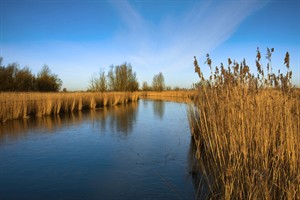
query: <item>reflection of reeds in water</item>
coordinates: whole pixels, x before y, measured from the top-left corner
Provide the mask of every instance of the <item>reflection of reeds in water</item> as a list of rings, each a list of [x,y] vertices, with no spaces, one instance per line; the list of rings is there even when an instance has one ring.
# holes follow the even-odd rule
[[[8,140],[12,139],[12,140],[20,138],[24,136],[29,132],[34,130],[36,131],[43,130],[54,131],[62,126],[62,122],[63,120],[66,125],[66,118],[59,115],[53,115],[55,116],[51,116],[40,118],[35,118],[34,120],[30,119],[25,119],[11,120],[6,123],[1,123],[0,126],[0,142],[3,140]],[[70,114],[69,116],[68,114],[68,121],[74,121],[75,117]],[[80,116],[77,112],[76,119],[78,121],[80,121]]]
[[[62,127],[73,125],[75,126],[84,123],[92,123],[99,128],[99,132],[104,132],[108,128],[111,130],[117,130],[120,137],[126,137],[126,135],[130,133],[136,120],[138,107],[138,102],[131,102],[127,104],[121,104],[116,106],[110,107],[104,107],[100,109],[91,109],[84,111],[73,112],[65,113],[59,115],[43,116],[45,117],[38,118],[10,120],[5,123],[0,123],[0,143],[4,140],[16,140],[24,136],[28,133],[37,132],[45,132],[42,130],[47,130],[47,133],[55,132]]]
[[[0,93],[0,121],[3,122],[13,119],[24,118],[31,116],[40,117],[46,115],[53,115],[61,113],[70,113],[74,111],[79,111],[85,109],[93,109],[110,105],[115,105],[139,100],[138,99],[138,94],[134,93],[118,92],[112,92],[110,93]]]

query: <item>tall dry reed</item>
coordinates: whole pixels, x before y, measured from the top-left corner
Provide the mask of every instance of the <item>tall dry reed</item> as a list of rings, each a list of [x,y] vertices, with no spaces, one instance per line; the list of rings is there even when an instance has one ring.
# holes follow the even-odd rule
[[[205,80],[196,59],[195,60],[195,70],[206,84],[201,84],[194,105],[189,106],[189,119],[193,137],[197,148],[196,155],[199,161],[199,166],[205,175],[203,179],[209,187],[207,197],[214,199],[300,199],[300,92],[290,87],[288,76],[274,76],[270,73],[264,77],[255,76],[250,73],[247,65],[235,65],[227,70],[223,68],[221,73],[214,71],[210,79]],[[208,55],[207,64],[212,64]],[[274,85],[273,80],[279,81]],[[283,78],[281,83],[280,77]]]
[[[39,117],[46,115],[53,115],[61,113],[70,113],[74,111],[78,111],[84,109],[94,109],[100,107],[125,103],[133,101],[137,101],[139,97],[137,93],[125,92],[118,92],[96,93],[86,93],[88,92],[80,93],[12,93],[7,92],[3,93],[0,93],[0,122],[4,122],[8,120],[21,118],[32,117],[32,116]]]

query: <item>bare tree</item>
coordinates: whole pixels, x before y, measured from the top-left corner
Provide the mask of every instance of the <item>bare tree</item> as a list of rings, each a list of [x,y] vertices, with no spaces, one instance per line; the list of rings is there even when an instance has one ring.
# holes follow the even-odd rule
[[[144,91],[148,91],[152,90],[151,85],[150,87],[146,81],[144,81],[142,87],[143,92]]]
[[[132,71],[132,67],[130,64],[124,63],[125,64],[114,66],[112,64],[110,71],[109,71],[107,76],[108,78],[108,86],[110,90],[115,91],[134,91],[138,90],[139,85],[137,80],[136,73]]]
[[[160,71],[159,74],[155,75],[154,74],[152,85],[153,90],[158,91],[163,91],[165,88],[165,83],[163,74]]]
[[[107,82],[105,72],[102,70],[100,70],[99,74],[95,74],[91,77],[90,81],[89,90],[96,91],[105,92],[107,89]]]

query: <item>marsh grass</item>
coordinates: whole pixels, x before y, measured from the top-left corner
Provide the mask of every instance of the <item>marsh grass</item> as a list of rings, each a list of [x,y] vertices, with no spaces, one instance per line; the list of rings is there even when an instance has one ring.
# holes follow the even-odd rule
[[[189,118],[192,135],[197,149],[196,154],[201,170],[204,175],[203,181],[208,185],[209,192],[206,198],[217,199],[300,199],[300,94],[299,90],[291,87],[289,75],[291,74],[288,70],[286,76],[281,75],[275,76],[271,72],[264,78],[250,74],[249,68],[242,64],[237,69],[236,64],[229,70],[219,73],[213,72],[209,80],[205,81],[195,58],[195,70],[206,84],[201,84],[193,105],[189,107]],[[275,86],[275,80],[278,81]]]
[[[107,106],[120,104],[138,100],[138,94],[128,92],[118,92],[96,93],[90,93],[86,92],[80,93],[13,93],[5,92],[0,94],[0,121],[3,122],[14,119],[32,117],[41,117],[45,115],[55,115],[61,113],[71,113],[75,111],[79,111],[85,109],[93,109]]]
[[[155,100],[171,101],[176,102],[190,103],[196,96],[197,95],[197,91],[195,90],[180,90],[178,91],[163,91],[159,92],[153,91],[148,91],[140,92],[140,98]]]

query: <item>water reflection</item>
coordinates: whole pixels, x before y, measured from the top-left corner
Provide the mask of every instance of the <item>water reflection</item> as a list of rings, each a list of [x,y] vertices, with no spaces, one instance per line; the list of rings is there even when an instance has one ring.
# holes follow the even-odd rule
[[[153,107],[154,115],[160,118],[161,119],[163,118],[165,110],[165,102],[161,100],[155,100],[157,101],[153,101]]]
[[[107,130],[107,125],[109,125],[110,130],[118,133],[120,137],[124,138],[125,137],[130,133],[132,132],[133,126],[135,124],[137,117],[137,112],[138,104],[137,102],[133,102],[129,104],[122,104],[117,106],[105,108],[101,109],[101,112],[97,111],[99,110],[94,110],[90,112],[91,118],[94,126],[98,127],[101,132],[103,132]]]
[[[98,127],[101,131],[105,131],[108,124],[110,129],[118,132],[120,137],[127,136],[132,130],[133,124],[136,122],[138,102],[133,102],[129,104],[124,104],[116,106],[103,108],[104,109],[94,110],[82,111],[59,115],[51,116],[45,116],[40,118],[28,119],[11,120],[0,124],[0,143],[3,143],[5,141],[16,140],[20,139],[24,137],[29,133],[55,133],[58,129],[75,125],[79,125],[87,121],[91,122]]]
[[[68,116],[68,118],[57,115],[52,117],[45,117],[33,119],[23,119],[7,121],[6,123],[0,124],[0,143],[5,141],[16,140],[20,139],[24,137],[30,132],[42,132],[44,131],[48,133],[54,132],[58,129],[62,127],[62,124],[67,125],[68,121],[72,121],[75,119],[76,121],[80,121],[80,117],[75,117],[75,113],[74,115],[73,113]],[[82,116],[80,115],[78,114],[78,116]]]
[[[10,121],[0,125],[0,199],[60,199],[181,199],[201,199],[205,193],[202,186],[198,163],[195,157],[195,146],[189,135],[189,128],[186,116],[186,108],[180,104],[160,101],[143,101],[138,102],[101,109],[34,119],[26,119]]]
[[[146,100],[141,101],[143,102],[143,106],[146,108],[148,105],[148,101]]]

